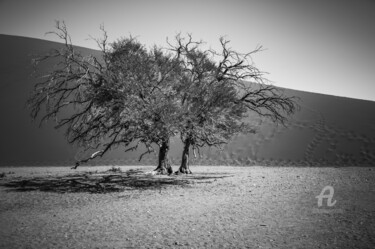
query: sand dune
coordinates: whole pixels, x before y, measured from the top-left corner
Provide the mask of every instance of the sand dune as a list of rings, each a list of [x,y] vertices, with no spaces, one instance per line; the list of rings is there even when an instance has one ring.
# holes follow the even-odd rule
[[[355,166],[360,165],[375,166],[375,117],[373,113],[375,109],[375,102],[331,96],[285,89],[286,94],[301,97],[301,111],[295,114],[286,127],[278,127],[264,120],[256,135],[239,136],[235,139],[221,151],[214,148],[203,148],[200,157],[193,160],[192,164],[213,165],[297,165],[301,166],[316,165]],[[67,144],[62,131],[53,130],[53,124],[48,124],[39,130],[37,123],[32,123],[24,104],[35,81],[31,76],[32,70],[30,63],[32,54],[41,54],[47,52],[50,48],[61,46],[61,44],[42,40],[4,35],[0,35],[0,51],[2,55],[0,59],[0,109],[3,118],[0,124],[0,165],[61,165],[72,164],[77,153],[77,149]],[[148,155],[142,162],[138,162],[138,157],[141,151],[125,154],[122,148],[111,152],[102,159],[91,164],[117,164],[125,165],[144,164],[151,165],[155,164],[155,155]],[[181,143],[177,137],[172,142],[171,158],[176,166],[180,163]],[[91,53],[97,55],[98,51],[82,48],[78,48],[85,54]],[[45,65],[47,69],[54,65]]]

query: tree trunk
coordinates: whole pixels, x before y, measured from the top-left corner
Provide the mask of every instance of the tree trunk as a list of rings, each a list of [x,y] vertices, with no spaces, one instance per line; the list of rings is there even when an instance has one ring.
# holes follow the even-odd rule
[[[157,167],[154,171],[156,171],[157,174],[163,174],[163,175],[167,174],[169,175],[173,173],[173,170],[169,159],[168,154],[170,147],[169,143],[169,139],[167,139],[162,142],[162,143],[159,150],[158,162],[158,166]]]
[[[189,167],[189,152],[191,143],[191,139],[190,138],[186,138],[184,142],[184,147],[183,151],[181,164],[179,169],[178,170],[175,174],[192,174],[192,173]]]

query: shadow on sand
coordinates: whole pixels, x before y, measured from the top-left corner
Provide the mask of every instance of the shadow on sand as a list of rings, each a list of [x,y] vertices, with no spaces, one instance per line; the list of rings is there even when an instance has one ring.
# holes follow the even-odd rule
[[[3,182],[0,183],[0,185],[9,188],[7,191],[23,192],[30,191],[38,191],[64,193],[76,193],[80,192],[93,193],[103,193],[120,192],[128,189],[150,189],[159,190],[165,187],[174,185],[177,186],[187,187],[191,184],[202,183],[210,183],[219,179],[232,176],[227,174],[215,175],[199,174],[195,175],[171,176],[154,176],[145,174],[142,170],[129,170],[125,172],[116,172],[109,170],[104,172],[85,172],[60,176],[46,176],[40,177],[15,179]]]

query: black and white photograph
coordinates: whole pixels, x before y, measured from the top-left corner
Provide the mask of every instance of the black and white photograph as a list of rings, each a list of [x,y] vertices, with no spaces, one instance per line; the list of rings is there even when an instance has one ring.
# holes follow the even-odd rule
[[[189,0],[0,0],[0,249],[81,248],[200,248],[375,249],[375,2],[370,0],[316,0]]]

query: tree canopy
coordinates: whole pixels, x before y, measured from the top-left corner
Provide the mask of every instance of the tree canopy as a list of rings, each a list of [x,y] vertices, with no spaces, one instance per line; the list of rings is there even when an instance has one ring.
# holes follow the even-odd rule
[[[241,54],[228,47],[229,42],[223,38],[219,40],[222,48],[220,52],[204,48],[202,41],[194,41],[191,35],[184,37],[180,35],[175,36],[174,42],[167,41],[168,46],[164,48],[155,46],[149,50],[133,37],[120,39],[108,44],[106,31],[102,27],[103,39],[95,39],[101,51],[102,58],[81,55],[72,44],[65,24],[57,22],[55,34],[65,42],[62,48],[51,51],[45,55],[35,58],[34,65],[57,59],[58,63],[51,71],[41,77],[28,101],[33,119],[41,115],[41,123],[52,118],[56,123],[56,128],[66,129],[67,142],[78,145],[88,150],[97,150],[91,155],[76,162],[76,166],[103,155],[113,148],[123,146],[128,151],[137,149],[141,143],[148,149],[143,154],[155,152],[152,145],[159,146],[159,158],[157,171],[161,173],[171,173],[172,169],[168,157],[170,138],[179,134],[184,144],[180,173],[190,173],[188,166],[188,158],[190,146],[194,148],[205,146],[219,146],[228,142],[234,134],[254,132],[254,128],[247,120],[250,111],[279,123],[285,123],[287,116],[295,112],[296,106],[295,98],[285,96],[274,86],[266,82],[262,72],[252,64],[251,55],[261,50],[260,46],[248,54]]]
[[[169,49],[175,53],[179,59],[183,78],[177,83],[180,87],[178,91],[182,118],[179,124],[179,130],[184,147],[181,166],[178,172],[183,173],[191,173],[188,165],[189,147],[197,148],[205,146],[220,146],[229,142],[234,135],[241,133],[254,133],[256,128],[248,117],[252,112],[262,117],[268,118],[277,123],[285,124],[287,117],[293,113],[297,107],[294,97],[285,96],[280,89],[270,84],[264,76],[264,72],[260,71],[253,63],[251,56],[260,51],[262,46],[248,53],[242,54],[229,47],[229,41],[222,37],[220,38],[221,52],[210,49],[204,49],[203,41],[193,41],[191,34],[184,38],[177,34],[174,44],[169,43]]]

